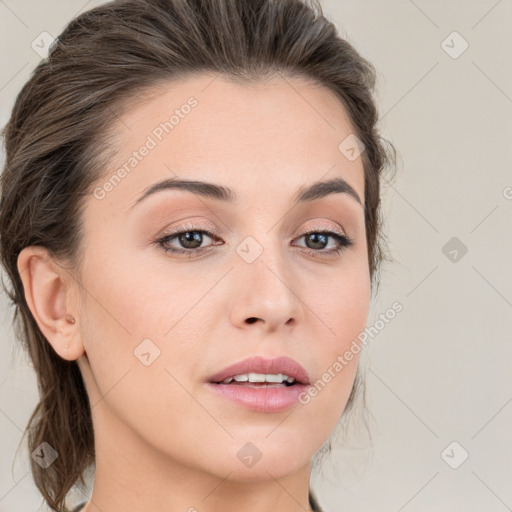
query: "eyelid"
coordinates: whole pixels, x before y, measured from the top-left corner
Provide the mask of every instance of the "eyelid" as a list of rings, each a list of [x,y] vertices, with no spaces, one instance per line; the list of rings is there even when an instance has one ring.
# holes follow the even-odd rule
[[[204,221],[195,221],[187,219],[183,223],[173,227],[164,229],[158,236],[159,239],[168,236],[176,234],[185,231],[199,231],[203,230],[207,232],[210,237],[219,236],[217,227],[209,223],[204,223]],[[345,232],[345,230],[337,226],[323,222],[313,226],[302,228],[294,238],[303,236],[312,232],[313,231],[331,231],[336,233],[341,236],[348,238],[352,238]]]
[[[305,228],[300,231],[298,235],[299,237],[312,232],[317,231],[331,231],[337,233],[338,235],[350,238],[344,230],[324,222],[324,224],[320,225],[316,225],[312,227]]]
[[[158,236],[158,238],[162,238],[167,236],[176,234],[185,231],[205,231],[213,233],[218,231],[216,227],[210,224],[201,224],[200,221],[193,221],[186,219],[188,220],[183,221],[184,223],[168,228],[164,229]]]

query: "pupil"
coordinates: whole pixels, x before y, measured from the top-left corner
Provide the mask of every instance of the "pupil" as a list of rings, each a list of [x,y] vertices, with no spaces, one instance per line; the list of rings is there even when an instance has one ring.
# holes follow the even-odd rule
[[[202,242],[202,234],[196,231],[192,232],[187,232],[180,235],[180,241],[184,247],[192,249],[196,248],[200,246]]]
[[[307,239],[308,240],[313,241],[313,243],[314,247],[309,247],[311,248],[320,249],[325,247],[327,235],[320,233],[311,233]]]

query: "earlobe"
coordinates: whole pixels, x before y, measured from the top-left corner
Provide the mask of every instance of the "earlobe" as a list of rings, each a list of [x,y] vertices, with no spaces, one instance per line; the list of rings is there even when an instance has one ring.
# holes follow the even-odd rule
[[[38,246],[30,246],[23,249],[18,256],[17,265],[22,283],[27,304],[40,330],[59,356],[67,360],[75,360],[83,354],[84,350],[76,320],[70,311],[73,306],[70,302],[71,293],[70,286],[70,280],[65,278],[64,269],[50,257],[46,248]]]

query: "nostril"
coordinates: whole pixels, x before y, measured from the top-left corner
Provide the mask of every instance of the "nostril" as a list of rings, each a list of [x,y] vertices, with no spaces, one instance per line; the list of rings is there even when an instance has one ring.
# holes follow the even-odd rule
[[[250,324],[255,323],[253,322],[257,321],[257,318],[256,317],[252,317],[248,319],[247,318],[247,322]]]

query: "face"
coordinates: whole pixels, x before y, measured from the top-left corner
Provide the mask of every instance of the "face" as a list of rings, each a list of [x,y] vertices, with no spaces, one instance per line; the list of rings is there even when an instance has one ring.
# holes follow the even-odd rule
[[[329,90],[297,79],[277,79],[258,85],[243,85],[205,75],[162,86],[156,94],[123,115],[114,125],[118,152],[84,210],[84,230],[80,325],[84,354],[79,360],[93,408],[93,419],[110,443],[122,443],[123,437],[134,434],[143,446],[165,458],[211,474],[243,480],[286,476],[305,466],[334,429],[350,394],[358,363],[357,354],[340,369],[339,359],[365,327],[371,297],[364,218],[364,179],[362,158],[349,159],[337,146],[354,131],[344,107]],[[214,390],[209,379],[224,368],[252,356],[293,358],[307,371],[310,384],[323,383],[317,391],[280,410],[257,410],[229,399]],[[163,188],[140,199],[156,183],[168,179],[204,182],[231,190],[229,199],[217,191],[205,195],[206,187]],[[299,193],[317,182],[339,179],[344,186],[296,202]],[[258,456],[262,457],[253,465],[241,463],[244,453]]]

